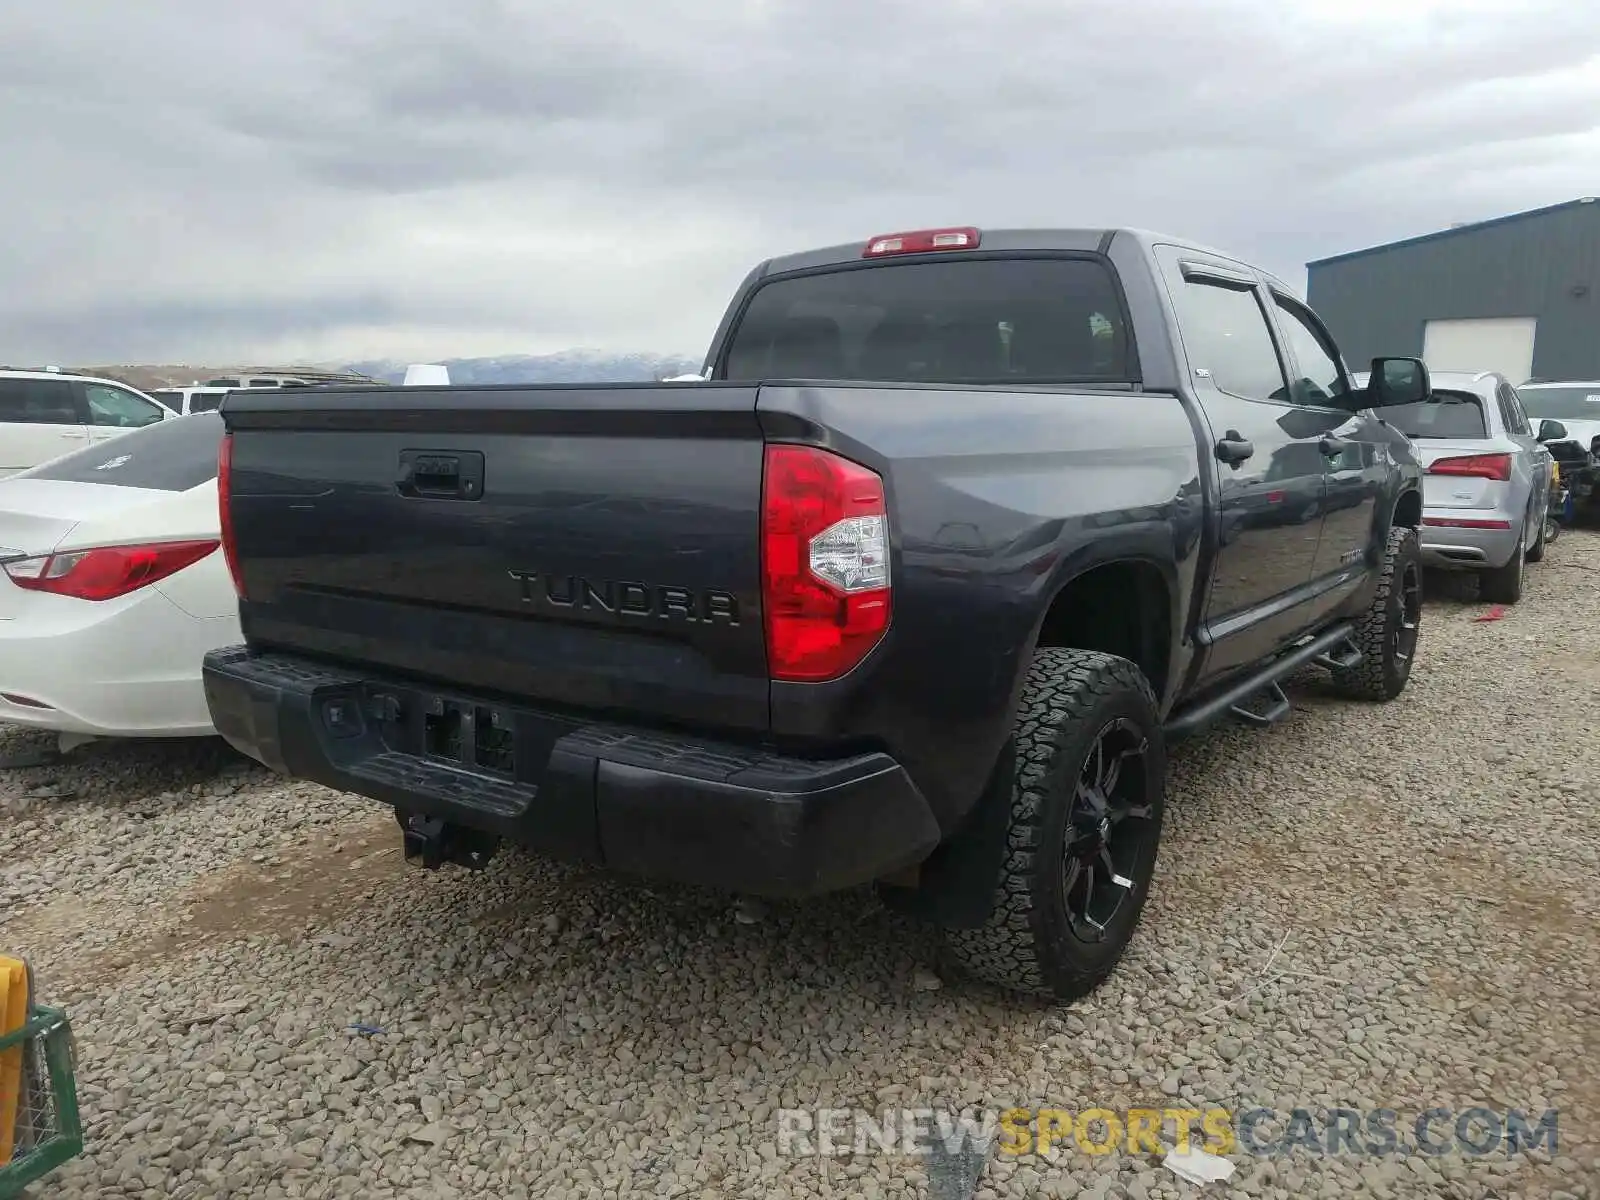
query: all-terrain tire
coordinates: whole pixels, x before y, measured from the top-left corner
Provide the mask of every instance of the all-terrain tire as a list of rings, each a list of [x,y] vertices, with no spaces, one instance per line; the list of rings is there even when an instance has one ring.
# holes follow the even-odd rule
[[[1407,683],[1415,657],[1417,629],[1405,630],[1408,589],[1414,589],[1415,618],[1420,619],[1422,563],[1418,533],[1409,527],[1395,526],[1389,531],[1377,587],[1369,607],[1357,621],[1353,640],[1362,657],[1356,665],[1332,671],[1334,686],[1344,694],[1361,700],[1388,701],[1399,695]]]
[[[1164,805],[1165,750],[1155,697],[1138,666],[1123,658],[1093,651],[1047,647],[1034,654],[1011,741],[1014,755],[1007,847],[988,921],[979,928],[947,930],[946,943],[952,957],[972,974],[1004,988],[1067,1003],[1091,991],[1107,977],[1131,940],[1153,875]],[[1065,859],[1080,774],[1103,731],[1114,728],[1118,738],[1141,741],[1144,748],[1125,789],[1149,810],[1130,844],[1134,855],[1126,875],[1132,882],[1097,942],[1081,940],[1067,911],[1069,892]]]

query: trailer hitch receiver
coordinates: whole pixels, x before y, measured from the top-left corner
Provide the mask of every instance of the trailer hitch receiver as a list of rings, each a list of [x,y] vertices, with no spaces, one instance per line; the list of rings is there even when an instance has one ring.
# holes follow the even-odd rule
[[[448,863],[479,871],[487,866],[499,844],[498,836],[452,824],[439,818],[413,814],[398,814],[402,828],[405,859],[430,871]]]

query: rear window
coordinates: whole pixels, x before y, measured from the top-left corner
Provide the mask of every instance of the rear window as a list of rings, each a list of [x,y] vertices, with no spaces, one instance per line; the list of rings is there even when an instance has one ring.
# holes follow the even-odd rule
[[[83,419],[78,410],[73,383],[65,380],[21,378],[0,378],[0,423],[43,424],[83,424]]]
[[[227,392],[217,392],[213,393],[196,393],[191,396],[190,403],[190,413],[197,413],[212,412],[217,410],[226,396]]]
[[[225,427],[219,414],[203,414],[170,419],[97,443],[13,477],[102,484],[174,492],[189,490],[215,478],[220,441]]]
[[[1026,381],[1124,381],[1130,378],[1128,329],[1110,269],[1095,259],[966,259],[949,261],[888,264],[776,279],[756,289],[733,335],[721,378],[738,381],[795,378],[951,383]]]
[[[1488,433],[1482,399],[1470,393],[1447,390],[1438,390],[1426,401],[1382,409],[1384,419],[1413,438],[1429,439],[1484,438]]]

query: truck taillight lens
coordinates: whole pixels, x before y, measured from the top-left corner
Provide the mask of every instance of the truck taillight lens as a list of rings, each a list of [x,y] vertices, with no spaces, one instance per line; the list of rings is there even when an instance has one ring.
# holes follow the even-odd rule
[[[768,445],[765,454],[762,514],[763,602],[770,676],[777,681],[818,682],[839,678],[857,665],[881,639],[890,623],[891,605],[887,511],[882,477],[865,467],[824,450],[796,445]]]
[[[219,448],[217,483],[217,495],[221,544],[236,594],[241,599],[245,598],[245,588],[239,564],[233,526],[231,504],[232,433],[224,433]]]
[[[194,541],[103,547],[7,562],[4,569],[15,585],[26,590],[50,593],[94,602],[117,598],[164,579],[203,559],[218,548],[217,540]]]
[[[1506,481],[1511,478],[1511,456],[1507,454],[1488,454],[1445,458],[1437,460],[1427,467],[1427,474],[1463,477],[1479,477],[1493,480]]]

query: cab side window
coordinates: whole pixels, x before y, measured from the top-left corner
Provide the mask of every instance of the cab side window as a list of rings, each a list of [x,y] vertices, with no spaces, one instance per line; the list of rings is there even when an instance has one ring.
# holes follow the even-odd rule
[[[1287,384],[1266,317],[1253,287],[1229,285],[1202,277],[1186,279],[1176,293],[1180,332],[1192,369],[1207,372],[1219,389],[1244,398],[1283,401],[1288,395]]]
[[[1290,384],[1290,401],[1301,405],[1321,407],[1337,407],[1348,388],[1338,357],[1326,340],[1326,336],[1299,306],[1275,295],[1274,300],[1282,330],[1297,364],[1297,376]]]

